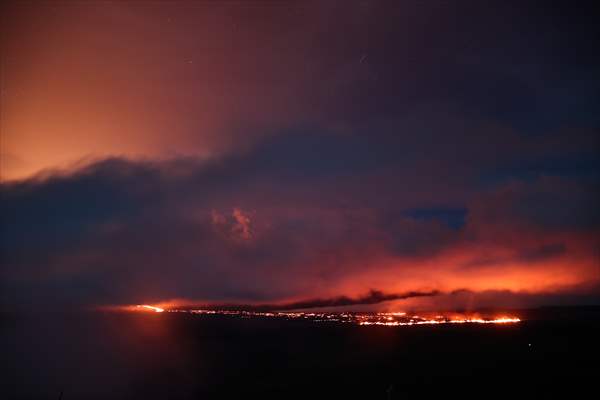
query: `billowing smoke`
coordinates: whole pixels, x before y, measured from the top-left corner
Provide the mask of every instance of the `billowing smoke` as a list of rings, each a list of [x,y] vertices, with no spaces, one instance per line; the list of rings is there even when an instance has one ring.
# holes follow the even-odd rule
[[[412,291],[400,293],[387,293],[377,290],[372,289],[366,294],[358,297],[340,296],[325,298],[319,298],[296,301],[287,303],[259,304],[255,305],[235,304],[224,304],[203,306],[202,308],[212,309],[231,310],[266,311],[297,310],[304,309],[361,305],[371,305],[394,300],[402,300],[412,298],[439,296],[442,292],[436,290],[432,291]]]

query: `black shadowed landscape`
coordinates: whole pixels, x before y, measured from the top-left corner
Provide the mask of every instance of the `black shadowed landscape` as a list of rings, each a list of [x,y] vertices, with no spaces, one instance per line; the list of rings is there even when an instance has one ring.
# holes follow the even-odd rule
[[[504,396],[581,396],[594,389],[599,372],[597,339],[600,334],[600,309],[596,306],[519,310],[518,315],[525,320],[515,324],[491,325],[469,324],[434,326],[362,326],[332,322],[317,323],[313,321],[170,313],[112,313],[28,318],[4,317],[0,336],[4,353],[3,392],[16,399],[57,398],[63,392],[63,398],[165,399],[229,398],[300,398],[399,399],[409,397],[450,397],[474,398]]]

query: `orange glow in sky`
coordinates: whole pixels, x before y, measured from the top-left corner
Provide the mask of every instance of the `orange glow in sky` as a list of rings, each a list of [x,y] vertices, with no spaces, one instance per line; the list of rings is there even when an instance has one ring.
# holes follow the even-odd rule
[[[374,3],[369,12],[347,2],[300,2],[296,6],[239,2],[145,2],[54,1],[14,3],[3,12],[0,63],[0,183],[2,276],[0,284],[10,288],[11,306],[49,299],[88,307],[129,303],[127,311],[168,312],[183,304],[272,304],[341,298],[381,312],[392,302],[407,311],[424,304],[441,311],[441,301],[456,301],[470,311],[482,301],[530,304],[586,301],[600,297],[598,190],[596,159],[599,153],[593,91],[595,82],[550,59],[570,59],[575,41],[548,41],[549,54],[522,50],[522,35],[513,32],[515,53],[501,66],[495,53],[505,46],[461,46],[464,28],[456,36],[434,35],[432,17],[418,6],[414,23],[402,6],[390,16]],[[354,302],[371,291],[386,295],[415,292],[436,294]],[[91,283],[59,295],[55,288],[70,287],[72,281]],[[345,30],[330,28],[336,20],[344,21]],[[503,29],[490,37],[506,38]],[[472,51],[482,51],[474,64]]]
[[[149,305],[137,305],[136,308],[139,309],[143,309],[159,313],[166,311],[162,308]]]

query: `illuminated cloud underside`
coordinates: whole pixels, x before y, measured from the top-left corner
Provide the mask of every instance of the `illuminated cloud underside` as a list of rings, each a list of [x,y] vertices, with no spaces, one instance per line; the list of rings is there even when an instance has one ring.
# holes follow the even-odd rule
[[[115,304],[209,304],[283,304],[315,299],[360,298],[371,293],[439,292],[444,294],[348,305],[378,309],[432,309],[596,303],[600,297],[599,143],[596,95],[600,90],[594,39],[595,20],[573,23],[568,14],[534,11],[536,24],[522,18],[522,7],[478,5],[329,2],[262,7],[211,3],[57,2],[38,4],[15,2],[3,12],[3,63],[0,168],[1,309],[90,308]]]

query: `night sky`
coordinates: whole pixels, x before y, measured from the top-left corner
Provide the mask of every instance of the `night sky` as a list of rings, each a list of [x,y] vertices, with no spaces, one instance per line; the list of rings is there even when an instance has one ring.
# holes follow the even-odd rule
[[[2,72],[0,164],[0,306],[2,310],[71,309],[144,303],[151,304],[270,304],[319,301],[342,297],[377,308],[525,307],[554,304],[588,304],[600,302],[600,70],[598,14],[590,2],[458,1],[102,2],[21,2],[2,5]]]

